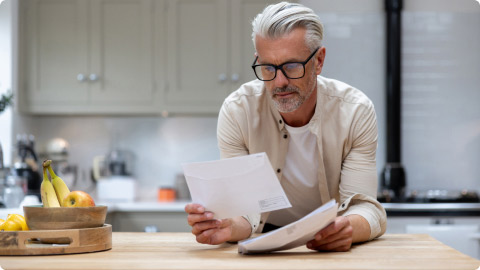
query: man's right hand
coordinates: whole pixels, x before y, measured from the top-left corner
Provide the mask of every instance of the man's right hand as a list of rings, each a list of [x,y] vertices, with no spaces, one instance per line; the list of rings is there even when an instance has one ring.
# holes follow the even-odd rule
[[[224,220],[213,219],[213,212],[206,212],[204,207],[199,204],[187,204],[185,207],[185,212],[189,214],[187,218],[189,226],[192,226],[192,232],[196,237],[197,242],[205,244],[210,244],[215,245],[223,243],[227,241],[238,241],[247,238],[250,234],[251,229],[248,221],[241,217],[230,219],[222,219]]]

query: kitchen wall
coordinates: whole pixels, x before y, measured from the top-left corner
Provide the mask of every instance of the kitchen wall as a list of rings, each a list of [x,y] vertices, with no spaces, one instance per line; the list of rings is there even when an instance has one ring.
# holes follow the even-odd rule
[[[15,131],[21,133],[26,132],[35,134],[39,146],[38,150],[42,153],[47,142],[53,138],[58,137],[66,139],[70,144],[70,163],[79,166],[79,189],[90,189],[93,183],[90,176],[93,158],[98,155],[104,155],[113,149],[121,149],[133,151],[135,160],[134,172],[140,188],[138,195],[139,199],[147,200],[156,198],[156,187],[173,185],[177,174],[182,172],[181,163],[219,159],[216,136],[216,117],[174,117],[170,118],[152,117],[59,117],[48,116],[26,117],[18,116],[15,120]]]
[[[436,188],[441,189],[464,188],[480,190],[480,133],[478,129],[480,116],[478,80],[480,58],[479,7],[473,0],[453,1],[442,0],[432,1],[405,1],[404,29],[405,37],[404,68],[403,127],[403,161],[407,171],[408,189]],[[173,184],[176,174],[181,173],[181,162],[210,160],[219,158],[216,142],[216,116],[198,117],[102,117],[80,116],[29,116],[14,114],[13,134],[25,132],[35,134],[40,152],[52,137],[61,137],[70,142],[70,162],[79,166],[83,187],[90,187],[92,182],[89,177],[93,156],[105,154],[114,147],[132,150],[136,157],[136,176],[142,187],[143,198],[154,198],[156,186]],[[385,163],[385,34],[383,1],[374,0],[308,1],[301,1],[318,13],[325,26],[325,44],[327,51],[323,75],[344,81],[364,91],[375,104],[379,127],[379,146],[377,154],[377,168],[380,173]],[[440,49],[439,53],[424,61],[412,52],[421,49],[428,52],[432,48]],[[417,25],[427,25],[428,29],[421,29]],[[425,117],[425,113],[440,117]],[[433,70],[422,74],[421,69]],[[434,80],[440,76],[448,79]],[[424,3],[415,6],[413,2]]]
[[[0,4],[0,95],[3,94],[12,89],[12,61],[11,52],[12,48],[11,14],[11,1],[7,1]],[[11,107],[0,113],[0,143],[3,149],[5,162],[8,167],[10,165],[12,144],[12,134],[11,130],[12,126],[12,111]]]

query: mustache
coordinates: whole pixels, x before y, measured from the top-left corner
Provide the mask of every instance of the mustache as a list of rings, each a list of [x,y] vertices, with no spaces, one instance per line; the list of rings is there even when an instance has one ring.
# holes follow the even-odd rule
[[[300,92],[298,88],[294,86],[288,86],[283,88],[279,87],[275,88],[272,92],[273,95],[284,93],[289,93],[294,92],[298,93]]]

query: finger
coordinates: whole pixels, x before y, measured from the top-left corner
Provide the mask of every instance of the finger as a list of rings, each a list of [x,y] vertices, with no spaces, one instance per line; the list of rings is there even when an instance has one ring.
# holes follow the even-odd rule
[[[351,239],[339,239],[339,240],[325,244],[316,246],[314,245],[307,246],[308,248],[321,251],[346,251],[350,250],[351,246]]]
[[[221,244],[228,240],[228,234],[225,233],[222,229],[216,228],[214,229],[210,229],[205,231],[201,234],[197,236],[197,241],[201,241],[201,243],[216,245]]]
[[[212,241],[211,239],[213,234],[218,230],[216,229],[211,229],[204,231],[196,236],[196,241],[200,243],[206,244],[210,244]]]
[[[347,218],[343,217],[337,217],[335,220],[326,227],[318,232],[315,236],[315,240],[319,241],[320,240],[328,237],[337,233],[342,230],[345,226],[349,225],[349,222]]]
[[[201,214],[190,214],[187,216],[187,220],[189,225],[192,226],[196,223],[205,221],[210,220],[214,217],[214,214],[211,212],[205,212]]]
[[[351,240],[353,233],[353,229],[351,226],[347,226],[343,228],[338,232],[333,234],[332,234],[324,238],[319,239],[321,240],[314,239],[313,242],[315,242],[315,245],[321,245],[336,241],[342,239],[350,238]]]
[[[186,213],[191,214],[201,214],[205,212],[205,210],[203,206],[199,204],[191,203],[192,204],[187,204],[184,209]]]
[[[204,232],[204,231],[216,228],[218,228],[221,223],[220,221],[216,220],[210,220],[208,221],[200,222],[193,225],[192,228],[192,232],[194,235],[198,235]]]

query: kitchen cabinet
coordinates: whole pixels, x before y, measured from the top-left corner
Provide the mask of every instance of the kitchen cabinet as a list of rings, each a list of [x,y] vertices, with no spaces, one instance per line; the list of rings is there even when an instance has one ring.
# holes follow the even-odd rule
[[[405,233],[410,234],[414,233],[416,234],[420,233],[427,234],[469,256],[480,259],[480,217],[439,216],[433,217],[388,217],[387,224],[387,229],[386,233],[391,234]]]
[[[260,0],[237,0],[233,1],[217,0],[204,1],[186,0],[169,0],[167,15],[168,19],[167,36],[169,37],[167,47],[168,54],[167,59],[167,86],[163,99],[167,112],[192,113],[217,113],[224,99],[242,84],[255,78],[251,67],[254,57],[254,49],[251,37],[251,21],[267,5],[276,1]]]
[[[153,49],[153,18],[155,9],[163,11],[164,1],[153,1],[125,0],[121,1],[105,0],[86,1],[82,0],[27,0],[20,2],[19,20],[20,24],[19,44],[21,52],[19,56],[20,76],[19,88],[21,110],[28,113],[52,114],[143,113],[150,113],[158,110],[159,101],[152,69],[153,63],[152,55]],[[164,24],[164,17],[155,18],[155,26]]]
[[[145,0],[25,0],[20,2],[19,20],[20,24],[19,42],[20,48],[19,59],[19,104],[22,112],[37,114],[150,114],[168,113],[195,114],[201,113],[216,114],[225,98],[242,84],[255,78],[251,67],[254,57],[254,49],[251,38],[251,21],[267,4],[276,2],[272,0],[163,0],[159,1]]]

